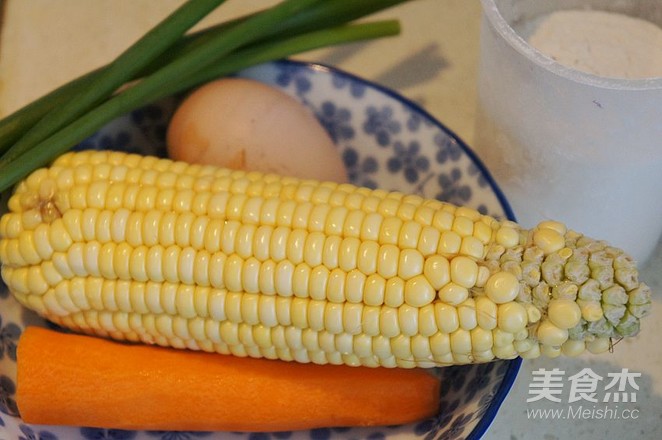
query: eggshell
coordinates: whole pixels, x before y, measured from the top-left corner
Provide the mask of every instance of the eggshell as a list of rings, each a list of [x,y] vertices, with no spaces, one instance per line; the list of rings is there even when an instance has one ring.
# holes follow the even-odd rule
[[[170,123],[167,134],[168,152],[171,158],[192,163],[211,164],[230,168],[264,172],[297,177],[340,182],[347,182],[347,173],[338,150],[329,135],[308,108],[280,90],[254,80],[235,78],[224,78],[209,83],[201,87],[188,96],[176,111]]]

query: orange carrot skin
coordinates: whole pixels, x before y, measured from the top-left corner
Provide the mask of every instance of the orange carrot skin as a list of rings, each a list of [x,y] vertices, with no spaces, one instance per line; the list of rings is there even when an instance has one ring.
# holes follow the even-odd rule
[[[95,337],[62,333],[38,327],[27,327],[19,341],[17,355],[17,403],[23,421],[36,424],[86,426],[104,428],[160,430],[249,431],[262,432],[307,429],[322,427],[392,425],[417,421],[435,415],[438,409],[440,381],[424,370],[374,368],[308,364],[247,358],[142,345],[128,345]]]

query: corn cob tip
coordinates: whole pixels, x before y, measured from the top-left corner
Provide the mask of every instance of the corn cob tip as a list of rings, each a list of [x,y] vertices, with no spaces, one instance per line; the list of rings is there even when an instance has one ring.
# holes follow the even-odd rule
[[[634,336],[640,331],[640,320],[651,311],[651,289],[644,283],[639,281],[636,263],[627,253],[600,240],[596,240],[567,229],[563,224],[546,220],[530,230],[521,230],[521,245],[508,249],[497,249],[489,261],[498,261],[498,265],[516,276],[521,281],[517,299],[529,309],[528,334],[531,339],[539,343],[546,355],[556,356],[560,354],[576,355],[586,350],[596,353],[610,349],[613,340]]]

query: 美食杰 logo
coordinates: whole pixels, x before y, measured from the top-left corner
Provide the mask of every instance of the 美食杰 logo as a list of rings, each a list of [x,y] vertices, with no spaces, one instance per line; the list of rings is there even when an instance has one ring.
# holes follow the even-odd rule
[[[567,375],[565,371],[558,368],[550,369],[541,368],[532,372],[531,382],[529,383],[527,403],[546,401],[567,404],[567,407],[553,408],[527,408],[527,414],[529,419],[635,419],[639,417],[639,409],[634,406],[637,401],[637,392],[640,388],[636,380],[641,377],[641,373],[633,372],[625,367],[618,372],[609,373],[604,377],[596,373],[590,368],[585,368],[575,374]]]

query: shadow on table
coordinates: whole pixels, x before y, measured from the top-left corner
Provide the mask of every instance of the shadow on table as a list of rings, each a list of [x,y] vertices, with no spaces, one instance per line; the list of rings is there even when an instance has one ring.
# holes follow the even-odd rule
[[[412,53],[407,57],[398,61],[395,65],[379,74],[373,79],[375,82],[395,90],[401,90],[431,81],[450,65],[447,59],[440,53],[439,45],[433,43],[427,45]],[[370,42],[343,46],[332,49],[325,57],[325,64],[339,65],[350,58],[360,56],[360,52]]]

